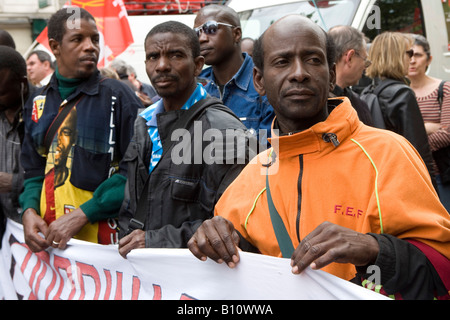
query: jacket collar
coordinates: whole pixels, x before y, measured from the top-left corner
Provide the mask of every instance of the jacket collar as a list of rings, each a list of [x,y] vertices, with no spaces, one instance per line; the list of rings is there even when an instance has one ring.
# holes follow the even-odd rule
[[[246,53],[243,53],[244,59],[244,61],[240,68],[233,78],[237,87],[238,87],[242,90],[247,91],[248,88],[250,84],[250,81],[253,81],[253,68],[254,66],[253,61],[250,56]]]
[[[97,70],[93,72],[93,73],[86,81],[82,82],[73,93],[68,96],[67,100],[69,101],[79,94],[81,92],[82,92],[88,95],[95,95],[99,93],[99,84],[101,77],[100,72]],[[57,91],[55,92],[59,92],[58,87],[58,81],[56,77],[55,73],[54,73],[48,85],[51,89]]]
[[[242,90],[247,91],[250,84],[253,79],[253,68],[254,66],[252,58],[245,52],[241,54],[244,56],[244,61],[238,71],[228,82],[229,83],[234,81],[237,87]],[[211,78],[214,83],[217,83],[214,74],[212,67],[202,75],[210,80]]]
[[[348,98],[343,98],[333,98],[328,100],[328,105],[335,108],[331,112],[326,120],[318,123],[306,130],[290,135],[285,135],[279,136],[273,125],[277,122],[275,117],[272,126],[272,138],[268,139],[280,159],[295,156],[301,154],[307,154],[319,152],[331,152],[352,135],[355,130],[361,125],[356,112],[352,106]],[[333,136],[334,134],[337,140],[334,140]]]

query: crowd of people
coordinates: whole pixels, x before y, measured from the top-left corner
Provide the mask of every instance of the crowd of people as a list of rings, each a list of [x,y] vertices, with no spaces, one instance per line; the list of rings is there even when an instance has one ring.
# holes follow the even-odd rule
[[[306,268],[321,269],[362,286],[367,284],[369,266],[378,266],[382,274],[376,290],[391,297],[409,299],[450,299],[450,183],[444,180],[432,154],[450,145],[450,84],[425,74],[432,57],[426,38],[394,32],[380,33],[369,46],[365,35],[351,26],[336,26],[326,32],[306,17],[291,14],[273,23],[258,39],[243,39],[239,16],[230,7],[212,4],[200,9],[192,26],[169,20],[150,29],[145,39],[145,67],[151,86],[137,79],[135,70],[123,60],[116,60],[109,66],[98,70],[99,35],[93,15],[80,8],[79,28],[65,27],[73,12],[61,8],[48,21],[49,44],[55,61],[45,51],[34,51],[25,59],[15,49],[14,39],[5,31],[0,32],[0,206],[3,230],[7,218],[23,224],[25,243],[33,253],[52,248],[65,249],[71,237],[100,244],[118,244],[118,251],[124,258],[135,248],[187,248],[202,261],[208,258],[233,268],[239,263],[239,250],[291,259],[292,273],[299,274]],[[360,95],[352,89],[364,74],[373,81]],[[381,127],[375,119],[376,109],[368,94],[373,94],[383,122]]]

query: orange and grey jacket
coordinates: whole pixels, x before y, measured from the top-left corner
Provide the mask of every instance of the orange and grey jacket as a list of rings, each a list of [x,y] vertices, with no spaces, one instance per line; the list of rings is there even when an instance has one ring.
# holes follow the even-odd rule
[[[369,127],[360,122],[355,111],[347,98],[329,99],[330,107],[336,105],[326,121],[318,123],[307,130],[290,135],[278,135],[273,128],[271,141],[272,148],[261,153],[248,165],[228,188],[217,204],[215,214],[229,219],[243,238],[263,254],[282,257],[271,222],[266,197],[266,166],[270,163],[268,168],[269,184],[274,204],[286,227],[294,247],[298,246],[301,240],[323,222],[328,221],[375,237],[380,245],[380,253],[375,264],[381,267],[381,286],[376,289],[391,295],[401,292],[401,298],[443,297],[448,295],[449,287],[445,288],[445,274],[450,274],[450,216],[440,202],[426,167],[417,152],[405,138],[390,131]],[[344,279],[355,279],[358,273],[354,265],[333,263],[322,269]],[[422,290],[411,289],[412,282],[418,281],[415,276],[420,276],[420,288],[424,286],[424,277],[428,278],[434,289],[425,296]],[[437,255],[438,267],[427,259],[430,253]],[[421,262],[428,268],[425,276],[422,269],[417,267]],[[419,270],[420,274],[411,274],[411,270]],[[275,118],[273,127],[277,127]]]

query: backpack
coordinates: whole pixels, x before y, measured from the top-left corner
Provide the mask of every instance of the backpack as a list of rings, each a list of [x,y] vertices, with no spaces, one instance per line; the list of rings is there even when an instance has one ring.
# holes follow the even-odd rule
[[[438,100],[440,108],[440,113],[441,111],[443,100],[443,91],[444,85],[446,81],[447,80],[442,80],[439,86],[438,91]]]
[[[388,79],[381,82],[377,85],[373,83],[364,89],[361,93],[360,98],[367,103],[370,112],[372,117],[374,127],[383,129],[387,129],[386,123],[384,117],[384,112],[383,108],[379,102],[378,95],[387,87],[392,84],[398,81]]]

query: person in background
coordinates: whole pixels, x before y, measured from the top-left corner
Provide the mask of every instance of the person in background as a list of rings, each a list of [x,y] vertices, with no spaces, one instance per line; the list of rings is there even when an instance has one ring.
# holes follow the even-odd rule
[[[408,78],[412,81],[410,85],[414,92],[424,121],[430,147],[432,152],[448,147],[450,144],[450,82],[445,82],[442,88],[442,101],[438,101],[438,91],[442,80],[430,76],[426,74],[428,68],[432,61],[432,56],[430,50],[430,46],[426,38],[420,35],[415,35],[415,40],[412,49],[414,53],[410,60],[408,74]],[[440,198],[449,213],[450,211],[450,184],[445,184],[442,182],[439,170],[434,162],[434,169],[437,174],[436,177]]]
[[[372,79],[371,79],[366,75],[366,71],[365,69],[361,78],[358,82],[358,83],[352,86],[352,90],[359,95],[361,94],[361,93],[364,89],[365,88],[372,84]],[[369,53],[371,45],[371,39],[366,36],[365,37],[366,47],[366,51]]]
[[[267,29],[255,44],[255,87],[260,94],[266,94],[276,113],[271,141],[273,147],[259,154],[256,161],[250,162],[224,193],[215,207],[215,217],[204,222],[198,229],[188,244],[190,251],[201,260],[211,259],[235,268],[239,261],[239,248],[249,247],[262,254],[291,259],[291,271],[298,275],[306,268],[321,269],[343,279],[350,280],[360,285],[370,284],[377,291],[395,298],[418,299],[449,298],[450,248],[450,217],[440,202],[423,161],[405,138],[395,133],[365,125],[360,120],[347,97],[327,99],[335,81],[334,50],[332,41],[325,31],[309,19],[300,15],[289,15],[278,20]],[[373,284],[369,279],[375,268],[379,277]]]
[[[136,71],[135,70],[132,66],[128,65],[127,72],[129,81],[132,83],[137,90],[136,93],[141,100],[143,102],[144,106],[148,106],[158,101],[160,98],[155,90],[152,85],[145,83],[144,83],[137,79]]]
[[[29,95],[32,90],[32,87],[27,80],[26,67],[25,61],[19,52],[10,47],[6,46],[0,45],[0,240],[5,228],[6,219],[9,218],[14,221],[21,223],[21,208],[19,204],[19,196],[23,187],[24,174],[23,169],[20,163],[20,154],[21,146],[24,134],[24,125],[22,119],[23,106]]]
[[[260,96],[255,90],[252,78],[254,64],[250,56],[246,53],[242,53],[240,45],[242,33],[238,14],[231,7],[220,5],[207,5],[198,12],[194,22],[194,27],[200,43],[201,53],[205,58],[205,64],[211,66],[204,69],[199,76],[200,81],[206,82],[205,88],[211,96],[218,98],[237,115],[246,127],[259,137],[259,141],[266,141],[266,134],[270,134],[270,127],[274,117],[273,109],[265,96]]]
[[[14,49],[16,49],[15,41],[14,40],[10,33],[8,31],[1,29],[0,30],[0,45],[3,45],[8,46]]]
[[[103,67],[99,69],[100,74],[105,77],[113,79],[120,80],[120,79],[117,73],[113,68],[109,67]]]
[[[126,84],[134,93],[137,89],[133,83],[129,80],[128,75],[128,65],[124,60],[118,59],[114,59],[110,65],[108,66],[111,68],[116,72],[119,78],[119,80]]]
[[[101,76],[97,68],[100,49],[100,37],[94,17],[85,9],[66,7],[52,15],[48,23],[49,44],[56,59],[57,66],[48,86],[38,89],[27,102],[24,109],[25,135],[20,159],[25,172],[24,190],[20,196],[25,241],[32,252],[39,252],[49,247],[65,249],[69,240],[73,237],[86,241],[102,244],[114,244],[118,242],[117,217],[123,198],[127,169],[122,160],[133,133],[133,124],[141,103],[132,91],[119,81]],[[73,10],[79,12],[78,18],[73,22]],[[79,26],[75,28],[69,22]]]
[[[433,160],[423,120],[416,98],[414,91],[409,87],[406,75],[408,74],[409,62],[413,54],[412,46],[414,41],[408,36],[398,32],[385,32],[375,37],[373,41],[369,53],[369,59],[372,63],[366,70],[367,76],[372,79],[373,84],[363,90],[361,97],[363,100],[366,92],[377,90],[379,87],[384,89],[378,92],[377,99],[382,111],[384,121],[386,128],[403,136],[412,144],[419,153],[426,165],[436,187],[435,174],[433,166]]]
[[[246,37],[241,40],[241,51],[246,53],[251,57],[252,57],[254,48],[254,39],[247,37]]]
[[[33,85],[37,87],[42,87],[48,84],[52,75],[54,71],[54,66],[50,54],[41,50],[37,50],[30,53],[26,61],[28,78]]]
[[[353,107],[355,108],[361,121],[368,125],[373,125],[371,114],[367,104],[353,91],[351,87],[357,84],[361,78],[365,69],[372,63],[368,58],[364,34],[355,28],[350,26],[335,26],[328,31],[329,36],[333,39],[336,49],[336,84],[332,92],[338,97],[345,96],[349,98]]]

